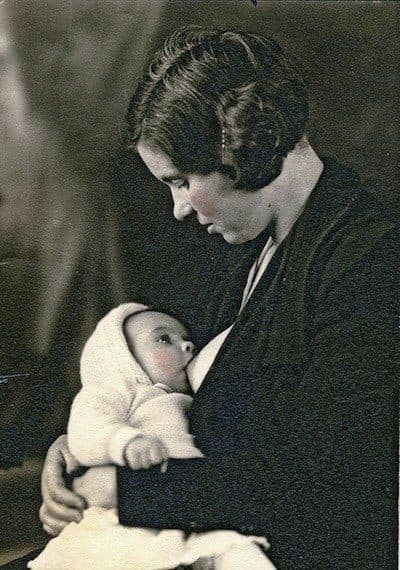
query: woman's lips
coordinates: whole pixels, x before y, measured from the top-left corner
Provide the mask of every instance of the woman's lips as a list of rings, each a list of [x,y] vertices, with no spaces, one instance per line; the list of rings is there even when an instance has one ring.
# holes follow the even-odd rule
[[[209,234],[213,234],[218,233],[217,229],[214,224],[211,224],[211,225],[207,227],[207,231]]]

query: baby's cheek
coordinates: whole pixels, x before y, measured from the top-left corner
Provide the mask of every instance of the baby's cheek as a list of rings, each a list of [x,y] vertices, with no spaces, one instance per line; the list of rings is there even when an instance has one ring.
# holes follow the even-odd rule
[[[174,374],[182,367],[176,355],[170,352],[162,350],[158,350],[160,351],[155,351],[153,358],[154,362],[159,369],[160,370],[167,375]]]

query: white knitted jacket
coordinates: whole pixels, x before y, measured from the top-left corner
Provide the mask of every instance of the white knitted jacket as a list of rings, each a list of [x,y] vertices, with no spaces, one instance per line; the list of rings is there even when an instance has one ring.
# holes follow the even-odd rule
[[[82,388],[72,404],[68,428],[68,442],[71,452],[82,465],[90,466],[111,464],[124,465],[124,449],[129,441],[141,434],[155,435],[162,439],[168,450],[170,457],[179,458],[203,457],[201,453],[194,445],[193,438],[188,432],[186,414],[193,399],[188,395],[168,392],[169,388],[161,384],[153,384],[129,350],[123,330],[123,324],[126,318],[149,307],[135,303],[125,303],[110,311],[97,325],[95,330],[87,342],[82,353],[80,365]]]

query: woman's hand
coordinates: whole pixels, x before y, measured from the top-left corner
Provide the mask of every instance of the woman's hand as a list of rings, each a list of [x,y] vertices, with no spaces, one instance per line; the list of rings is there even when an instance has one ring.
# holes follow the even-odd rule
[[[43,502],[39,514],[44,530],[48,533],[54,536],[58,535],[65,526],[72,521],[79,522],[82,516],[82,512],[86,506],[84,500],[78,495],[67,488],[63,475],[65,472],[70,473],[80,465],[70,452],[68,447],[66,435],[62,435],[51,446],[48,451],[42,473],[41,483],[41,487]]]

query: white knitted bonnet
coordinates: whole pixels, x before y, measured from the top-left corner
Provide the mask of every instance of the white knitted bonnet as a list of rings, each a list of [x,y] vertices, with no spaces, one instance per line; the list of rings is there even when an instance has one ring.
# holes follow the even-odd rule
[[[86,343],[81,356],[80,366],[81,380],[83,386],[103,384],[114,379],[123,377],[128,380],[134,378],[136,383],[151,385],[152,383],[150,379],[140,366],[128,346],[123,329],[124,322],[130,315],[150,309],[146,306],[138,303],[125,303],[113,309],[99,321],[94,331]]]

